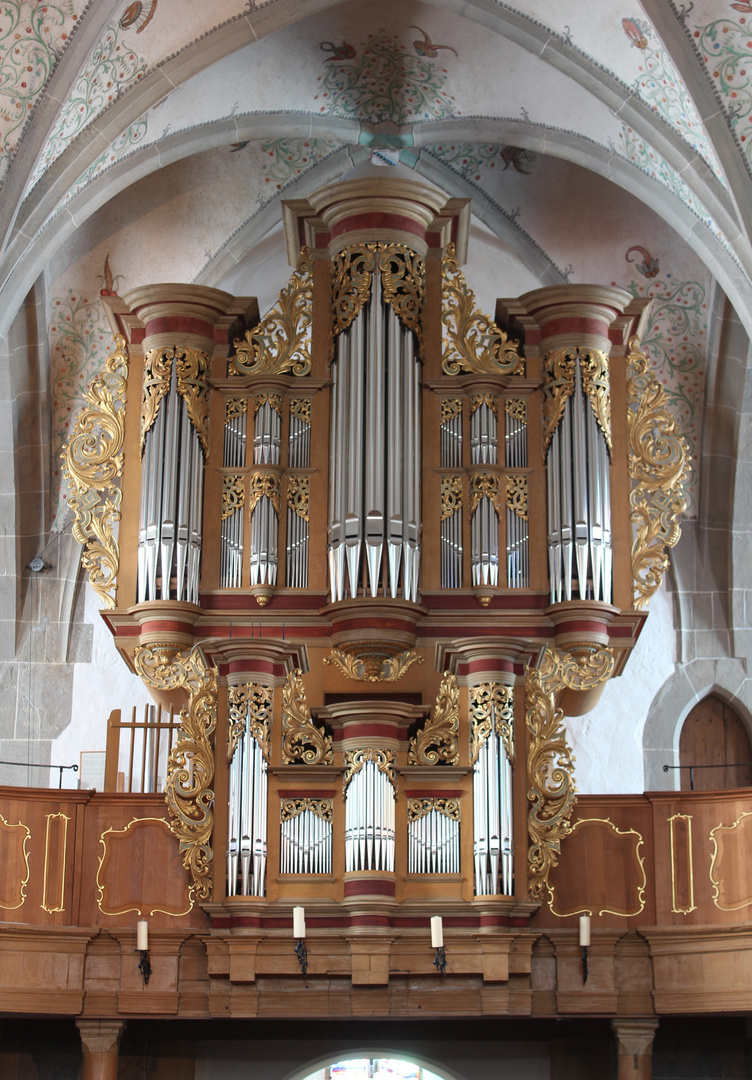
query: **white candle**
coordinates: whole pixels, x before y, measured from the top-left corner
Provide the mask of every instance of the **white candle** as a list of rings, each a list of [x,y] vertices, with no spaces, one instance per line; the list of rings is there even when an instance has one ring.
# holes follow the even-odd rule
[[[137,951],[148,951],[148,921],[144,919],[137,921]]]
[[[435,916],[431,918],[431,944],[432,948],[443,948],[443,924],[441,916]]]
[[[579,944],[583,947],[588,947],[590,944],[590,915],[581,915],[579,919]]]
[[[305,909],[301,906],[295,906],[293,909],[293,936],[297,939],[304,939],[306,935],[305,914]]]

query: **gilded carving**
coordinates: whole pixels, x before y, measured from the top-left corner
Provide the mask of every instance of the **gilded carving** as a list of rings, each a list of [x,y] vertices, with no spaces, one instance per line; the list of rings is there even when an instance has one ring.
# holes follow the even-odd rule
[[[336,336],[349,327],[360,312],[370,295],[372,278],[376,272],[380,272],[384,301],[391,306],[403,325],[415,332],[422,350],[422,310],[425,291],[425,272],[423,260],[408,246],[397,244],[371,243],[347,247],[332,260],[332,356]]]
[[[373,748],[360,748],[358,749],[345,751],[344,758],[343,792],[346,792],[352,778],[356,773],[360,772],[366,762],[371,761],[375,763],[379,771],[386,775],[396,792],[397,784],[395,767],[396,755],[396,750],[380,750]]]
[[[483,405],[487,406],[495,415],[498,415],[498,399],[497,395],[490,393],[485,393],[472,396],[469,400],[469,409],[471,416],[479,408]]]
[[[243,475],[225,475],[223,478],[222,501],[222,509],[221,520],[223,521],[230,517],[243,507],[245,500],[245,492]]]
[[[237,745],[244,733],[248,730],[259,746],[267,763],[270,759],[271,726],[273,697],[273,689],[259,684],[249,683],[230,687],[228,693],[229,715],[227,758],[228,764],[232,761]]]
[[[306,423],[311,424],[311,398],[301,398],[299,399],[291,399],[289,403],[290,409],[290,415]]]
[[[389,656],[383,651],[390,646],[377,642],[368,641],[361,643],[351,643],[347,652],[333,648],[329,656],[324,659],[324,664],[337,666],[341,673],[354,680],[364,682],[397,682],[414,663],[423,663],[423,658],[416,650],[408,650]]]
[[[460,416],[462,412],[462,398],[453,398],[451,399],[443,398],[440,404],[440,415],[441,425]]]
[[[310,477],[291,475],[288,477],[287,496],[287,505],[291,509],[300,517],[307,521],[309,521]]]
[[[212,852],[211,842],[214,818],[213,799],[214,756],[211,738],[216,727],[218,668],[209,667],[202,651],[198,646],[189,651],[176,651],[174,646],[168,644],[157,647],[137,646],[134,660],[136,671],[146,683],[159,690],[186,689],[190,696],[188,710],[181,710],[181,723],[178,741],[169,754],[165,796],[171,820],[170,827],[179,840],[183,864],[188,871],[195,886],[195,898],[200,901],[212,899]]]
[[[492,320],[478,309],[473,291],[467,285],[457,262],[455,246],[448,243],[442,263],[442,323],[446,330],[442,358],[442,370],[449,375],[456,375],[462,371],[510,375],[524,373],[524,362],[518,352],[519,342],[510,339]]]
[[[90,583],[103,603],[110,608],[115,606],[115,589],[119,565],[119,549],[114,529],[120,518],[121,491],[116,481],[122,475],[125,422],[125,401],[128,366],[124,338],[115,337],[115,350],[107,360],[103,371],[94,379],[85,395],[86,405],[76,419],[72,432],[62,452],[62,472],[69,482],[71,490],[68,505],[74,516],[72,531],[76,540],[83,547],[82,566],[88,573]]]
[[[441,520],[442,522],[452,516],[462,508],[462,478],[458,476],[446,476],[441,478]]]
[[[247,398],[227,398],[225,416],[227,422],[247,412]]]
[[[175,370],[175,388],[179,396],[184,400],[189,418],[200,439],[205,455],[208,455],[210,389],[208,382],[210,359],[206,353],[189,347],[162,347],[150,351],[145,355],[141,412],[141,453],[144,448],[146,436],[157,417],[161,403],[170,388],[174,362]]]
[[[295,799],[291,798],[282,798],[281,803],[281,813],[280,818],[281,822],[293,819],[308,810],[321,820],[331,824],[333,820],[333,800],[329,798],[322,799],[308,798]]]
[[[278,516],[280,512],[280,478],[277,473],[262,471],[252,473],[250,481],[250,490],[248,502],[249,512],[252,515],[260,499],[265,496],[269,498]]]
[[[267,404],[281,416],[282,410],[282,399],[281,395],[274,393],[264,393],[257,395],[254,399],[254,416],[262,405]]]
[[[460,800],[456,798],[408,798],[407,803],[407,821],[411,822],[419,820],[434,811],[454,821],[460,821]]]
[[[310,765],[317,764],[331,764],[333,759],[332,738],[326,734],[323,725],[320,729],[312,721],[310,711],[307,705],[301,670],[295,669],[289,673],[283,689],[282,702],[282,726],[283,732],[282,759],[285,764],[300,762]]]
[[[672,911],[676,913],[687,914],[696,909],[694,901],[693,860],[692,845],[692,815],[677,813],[668,818],[670,834],[672,901]],[[682,869],[679,863],[679,856],[681,848],[683,848],[685,880],[686,889],[682,890],[680,879]],[[681,903],[680,892],[686,892],[686,903]]]
[[[515,758],[513,695],[513,688],[502,684],[488,682],[471,687],[469,692],[471,733],[470,738],[470,764],[475,764],[482,744],[490,734],[493,729],[502,741],[508,758],[513,765]]]
[[[17,845],[17,851],[14,858],[11,852],[8,852],[0,887],[0,909],[15,910],[22,906],[26,898],[26,889],[30,875],[28,846],[31,840],[30,828],[21,822],[11,825],[1,813],[0,815],[0,830],[8,832]]]
[[[526,403],[524,398],[509,398],[505,400],[505,411],[507,415],[523,423],[526,423]]]
[[[499,517],[503,514],[505,500],[502,499],[500,479],[498,474],[474,473],[470,475],[469,486],[469,506],[471,518],[481,500],[484,496],[490,499]]]
[[[654,592],[659,588],[668,563],[668,549],[676,545],[680,536],[680,519],[686,509],[683,490],[689,479],[690,451],[687,441],[679,432],[676,421],[669,414],[665,392],[653,376],[647,357],[639,351],[639,339],[630,339],[627,372],[627,422],[629,446],[629,469],[633,484],[630,494],[631,519],[635,532],[632,549],[632,569],[634,581],[634,605],[639,611],[646,608]]]
[[[530,900],[543,901],[548,886],[549,872],[558,862],[561,840],[571,831],[570,820],[576,800],[576,790],[572,753],[567,744],[562,720],[563,712],[555,706],[555,694],[565,687],[577,690],[593,689],[612,674],[614,663],[613,650],[605,647],[583,647],[572,655],[550,646],[545,649],[538,668],[528,668],[526,678],[526,722],[529,735],[528,760],[528,799],[531,805],[528,814],[528,828],[530,844],[528,852],[528,896]]]
[[[523,520],[528,521],[528,483],[527,476],[521,475],[508,475],[506,479],[506,505],[508,509],[512,511]]]
[[[409,764],[435,765],[440,762],[450,765],[459,764],[459,691],[456,676],[448,671],[444,671],[435,704],[430,716],[415,736],[410,739],[408,758]]]
[[[587,397],[597,422],[604,436],[610,453],[612,448],[611,435],[610,386],[608,359],[605,353],[599,350],[565,347],[548,352],[544,359],[543,410],[543,448],[545,452],[564,414],[567,400],[573,395],[575,387],[576,365],[579,361],[583,390]]]
[[[244,338],[234,340],[235,354],[228,364],[228,375],[243,375],[279,374],[289,371],[295,376],[305,376],[311,371],[310,328],[312,321],[312,309],[313,287],[311,254],[309,248],[303,248],[295,270],[287,285],[280,293],[277,303],[253,330],[247,331]]]
[[[49,913],[64,912],[68,827],[71,817],[61,812],[46,815],[46,823],[43,897],[41,907]]]

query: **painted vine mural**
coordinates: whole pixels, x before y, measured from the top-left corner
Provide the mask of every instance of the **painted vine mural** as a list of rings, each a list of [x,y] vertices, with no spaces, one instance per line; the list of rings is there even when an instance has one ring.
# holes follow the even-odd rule
[[[739,0],[729,4],[728,14],[704,24],[696,24],[692,35],[694,43],[708,69],[725,108],[727,119],[738,138],[747,165],[752,169],[752,4],[746,0]]]

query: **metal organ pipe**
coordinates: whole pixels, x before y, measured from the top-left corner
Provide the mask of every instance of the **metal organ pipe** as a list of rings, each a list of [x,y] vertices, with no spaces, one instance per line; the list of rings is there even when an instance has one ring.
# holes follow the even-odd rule
[[[574,365],[574,389],[565,404],[561,421],[552,434],[547,455],[547,492],[549,571],[552,604],[576,598],[612,602],[612,562],[610,504],[610,462],[608,446],[583,387],[580,359],[577,355]]]
[[[267,854],[267,806],[268,788],[267,763],[258,741],[248,730],[248,718],[246,718],[246,728],[237,744],[229,769],[228,895],[265,896],[265,878]]]
[[[495,710],[491,707],[491,730],[479,747],[473,773],[475,895],[511,895],[513,891],[512,836],[512,767],[504,743],[497,730]]]
[[[351,325],[337,336],[337,356],[333,366],[331,437],[329,544],[328,553],[330,592],[333,601],[365,594],[417,599],[420,552],[420,418],[419,369],[413,333],[404,327],[382,296],[380,273],[373,274],[371,296]]]
[[[391,781],[374,760],[365,760],[361,767],[351,778],[346,791],[345,820],[345,872],[363,870],[379,870],[394,873],[395,833],[395,794]]]

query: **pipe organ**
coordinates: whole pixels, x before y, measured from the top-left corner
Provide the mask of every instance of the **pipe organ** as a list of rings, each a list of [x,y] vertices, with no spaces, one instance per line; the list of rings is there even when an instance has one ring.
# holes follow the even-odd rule
[[[635,458],[659,422],[646,409],[653,389],[637,340],[646,304],[613,287],[563,284],[541,288],[483,313],[461,268],[467,257],[470,206],[419,182],[388,178],[338,183],[284,206],[285,237],[294,269],[275,306],[260,319],[254,301],[202,286],[156,285],[106,299],[111,324],[124,340],[103,378],[119,388],[105,418],[102,394],[89,399],[102,431],[121,432],[122,459],[102,436],[109,477],[122,466],[122,510],[117,541],[110,526],[119,496],[88,510],[92,541],[85,557],[120,652],[165,702],[183,703],[183,738],[172,755],[165,796],[197,898],[226,926],[256,924],[305,902],[308,920],[380,934],[405,918],[469,919],[488,930],[523,924],[543,896],[574,802],[572,769],[557,707],[573,716],[592,707],[607,676],[621,674],[645,618],[634,568],[658,565],[650,528],[632,535],[632,519],[654,513]],[[73,438],[65,466],[83,477]]]

